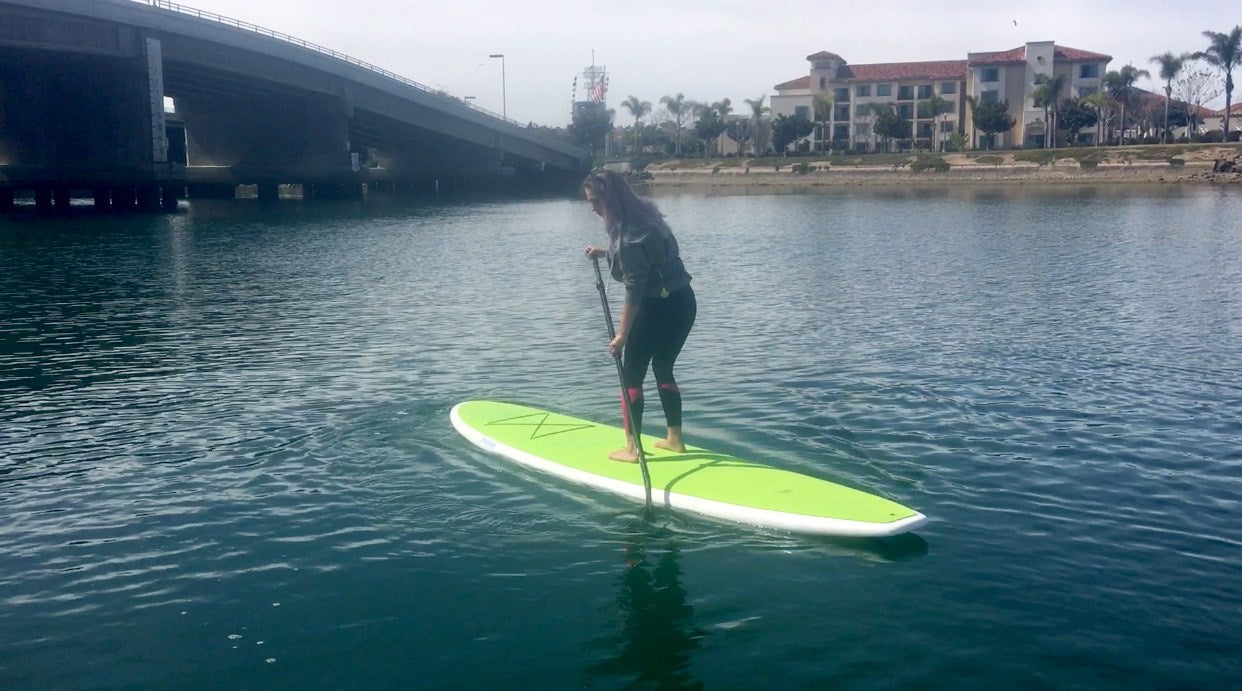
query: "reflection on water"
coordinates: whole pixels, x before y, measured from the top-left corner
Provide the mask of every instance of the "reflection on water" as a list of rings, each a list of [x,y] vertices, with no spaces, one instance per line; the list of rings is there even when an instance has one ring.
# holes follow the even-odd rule
[[[918,535],[875,541],[797,537],[656,509],[657,528],[631,524],[636,504],[515,470],[455,435],[447,411],[464,398],[514,400],[606,422],[616,419],[615,370],[600,342],[599,295],[580,247],[600,236],[598,219],[578,200],[417,204],[391,202],[255,205],[199,202],[171,217],[0,217],[0,688],[173,687],[571,687],[920,688],[1117,687],[1140,679],[1157,688],[1234,688],[1242,673],[1236,612],[1242,600],[1242,524],[1233,519],[1242,491],[1242,230],[1242,188],[1015,186],[826,191],[822,194],[660,195],[701,294],[700,320],[680,366],[695,444],[876,493],[925,512],[932,520]]]
[[[665,531],[643,524],[635,524],[624,541],[625,551],[622,570],[617,580],[618,591],[611,625],[618,629],[592,646],[598,650],[610,650],[613,657],[590,667],[587,673],[592,677],[627,677],[640,684],[649,684],[662,689],[702,689],[702,682],[695,680],[689,669],[691,656],[706,632],[693,623],[694,608],[688,603],[687,593],[681,582],[680,551],[675,540]]]

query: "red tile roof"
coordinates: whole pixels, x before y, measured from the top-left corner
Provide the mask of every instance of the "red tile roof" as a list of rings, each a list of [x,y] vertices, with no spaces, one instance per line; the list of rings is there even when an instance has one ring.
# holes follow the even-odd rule
[[[984,54],[980,55],[969,61],[971,66],[984,65],[1000,65],[1018,63],[1024,63],[1026,59],[1026,47],[1022,46],[1011,50]],[[1068,47],[1054,45],[1054,61],[1088,61],[1111,60],[1112,56]]]
[[[811,85],[811,80],[810,75],[779,84],[773,88],[779,91],[780,90],[809,89]]]
[[[844,65],[837,74],[837,79],[852,82],[872,82],[926,79],[965,79],[968,71],[968,60],[951,60],[947,61],[888,63],[853,65]]]
[[[1191,108],[1191,106],[1178,99],[1167,99],[1165,95],[1157,92],[1140,89],[1136,89],[1135,92],[1139,100],[1145,104],[1149,103],[1154,104],[1158,107],[1163,107],[1165,100],[1170,100],[1171,104],[1183,105]],[[1200,106],[1195,108],[1195,115],[1200,118],[1221,116],[1224,111],[1214,111],[1210,109]]]

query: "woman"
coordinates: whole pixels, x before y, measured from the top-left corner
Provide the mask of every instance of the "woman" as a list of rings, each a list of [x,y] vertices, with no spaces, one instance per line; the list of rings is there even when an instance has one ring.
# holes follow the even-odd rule
[[[639,198],[619,175],[608,170],[588,175],[582,186],[584,196],[604,222],[609,238],[608,249],[587,245],[586,257],[607,256],[612,277],[625,285],[625,299],[616,336],[609,344],[611,354],[622,353],[624,384],[629,397],[635,432],[640,434],[644,407],[643,384],[649,364],[653,370],[667,424],[667,435],[655,446],[677,452],[684,452],[681,396],[672,370],[695,320],[697,309],[696,298],[679,253],[679,246],[663,216],[652,202]],[[627,446],[609,454],[611,460],[637,462],[637,447],[626,419]]]

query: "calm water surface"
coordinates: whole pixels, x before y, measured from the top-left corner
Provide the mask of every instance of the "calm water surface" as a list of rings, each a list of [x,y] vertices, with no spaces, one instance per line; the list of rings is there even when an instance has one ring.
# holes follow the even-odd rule
[[[326,204],[199,203],[171,218],[0,218],[0,688],[500,688],[1239,688],[1242,671],[1242,189],[1155,187],[1138,188],[833,191],[817,195],[661,196],[700,294],[700,318],[679,368],[694,442],[873,491],[924,511],[932,520],[917,536],[887,541],[808,539],[660,512],[647,523],[627,500],[538,479],[463,442],[447,421],[453,403],[481,396],[539,405],[606,422],[617,418],[615,382],[592,272],[580,249],[601,237],[598,222],[579,201]]]

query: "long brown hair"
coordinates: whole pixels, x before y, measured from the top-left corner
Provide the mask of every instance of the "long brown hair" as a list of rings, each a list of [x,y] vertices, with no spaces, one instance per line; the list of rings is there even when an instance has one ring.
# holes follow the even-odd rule
[[[582,184],[583,192],[590,191],[593,198],[600,202],[602,214],[610,237],[614,237],[623,232],[642,232],[638,229],[654,227],[663,233],[669,233],[669,228],[662,215],[653,202],[638,197],[622,177],[615,172],[603,170],[589,174]]]

